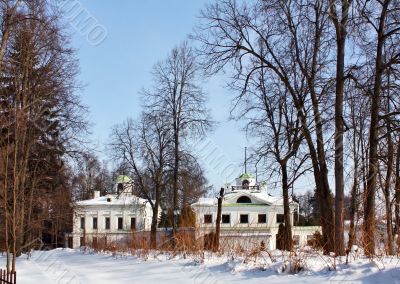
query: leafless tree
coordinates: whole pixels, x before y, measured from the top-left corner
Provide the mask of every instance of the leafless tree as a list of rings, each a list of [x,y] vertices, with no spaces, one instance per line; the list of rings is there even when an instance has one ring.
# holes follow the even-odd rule
[[[100,191],[101,194],[106,194],[112,187],[112,180],[111,173],[108,171],[107,166],[104,162],[101,162],[95,154],[90,152],[82,152],[79,156],[77,165],[75,170],[73,174],[73,179],[72,181],[75,188],[74,196],[76,200],[82,200],[89,199],[93,198],[94,191]]]
[[[399,42],[400,29],[399,26],[399,2],[390,0],[380,1],[356,1],[357,5],[357,9],[360,15],[360,22],[358,23],[361,32],[359,44],[360,48],[364,53],[367,65],[364,72],[367,76],[365,83],[367,95],[371,97],[370,116],[369,143],[369,154],[367,186],[364,193],[364,212],[363,235],[363,241],[366,255],[373,255],[375,252],[375,231],[376,227],[375,204],[375,197],[377,190],[377,179],[379,168],[379,157],[378,148],[380,136],[380,125],[383,118],[390,117],[397,114],[397,112],[382,113],[382,107],[383,89],[385,74],[393,74],[393,71],[398,69],[400,55]]]
[[[346,48],[347,28],[352,0],[341,0],[337,6],[337,1],[333,0],[329,0],[329,4],[330,8],[329,13],[335,28],[336,34],[336,85],[335,108],[335,251],[336,255],[345,255],[344,244],[344,165],[343,161],[344,157],[344,138],[343,140],[344,127],[343,108],[345,77],[345,56]],[[340,14],[338,11],[340,8]]]
[[[172,140],[168,123],[164,116],[147,113],[143,113],[140,121],[136,123],[129,118],[124,124],[115,126],[112,132],[112,139],[110,146],[114,158],[126,163],[127,167],[126,171],[129,171],[134,179],[134,183],[139,194],[147,199],[152,208],[153,214],[152,218],[150,244],[152,248],[156,248],[156,238],[158,219],[163,193],[166,186],[171,145]]]
[[[67,39],[59,27],[59,15],[52,13],[47,1],[41,0],[17,1],[11,13],[8,5],[1,10],[3,23],[2,53],[0,75],[0,150],[2,158],[0,169],[0,197],[4,206],[2,210],[6,220],[5,226],[7,261],[7,270],[16,271],[16,258],[23,250],[25,245],[41,234],[33,234],[34,228],[29,222],[41,216],[50,216],[53,209],[44,205],[56,191],[64,189],[65,179],[61,178],[61,173],[64,169],[64,156],[80,129],[84,129],[85,125],[80,112],[81,106],[74,92],[76,86],[75,79],[77,64],[72,51],[68,46]],[[44,207],[48,209],[47,215],[39,213]],[[72,201],[64,198],[65,205]],[[9,252],[13,252],[10,265]],[[46,198],[41,198],[41,193],[46,193]],[[40,219],[41,228],[44,222]]]
[[[183,148],[184,139],[193,135],[200,138],[211,126],[209,111],[206,107],[206,97],[199,84],[199,67],[194,52],[187,42],[185,42],[172,50],[167,59],[156,64],[153,70],[154,84],[153,90],[144,92],[146,109],[158,115],[163,115],[169,125],[169,128],[172,133],[174,154],[172,186],[173,190],[173,210],[179,210],[179,179],[180,163],[181,159],[180,154]],[[177,227],[174,221],[174,232]]]
[[[241,94],[246,95],[248,88],[248,81],[261,69],[275,77],[286,89],[296,110],[302,133],[307,144],[312,164],[318,199],[320,207],[325,209],[321,211],[321,223],[325,244],[324,248],[325,254],[334,250],[334,224],[332,200],[328,179],[328,169],[326,153],[329,145],[325,139],[324,132],[328,129],[330,113],[330,102],[328,98],[332,90],[332,64],[334,60],[331,53],[332,37],[327,34],[329,30],[329,4],[324,1],[309,2],[297,1],[253,1],[242,3],[232,0],[222,0],[210,5],[201,12],[202,22],[197,28],[193,37],[201,43],[199,52],[202,57],[204,67],[212,74],[224,69],[233,73],[233,82],[241,84]]]
[[[254,147],[254,157],[258,165],[263,165],[267,172],[278,173],[281,178],[281,182],[284,205],[285,233],[285,237],[284,248],[290,251],[293,249],[292,228],[290,218],[290,205],[289,192],[296,180],[308,170],[307,163],[308,155],[299,149],[304,141],[302,134],[299,120],[297,116],[297,112],[292,103],[291,98],[286,91],[285,87],[278,83],[273,78],[269,78],[263,69],[259,69],[257,77],[249,79],[247,93],[237,97],[235,107],[240,108],[238,119],[245,117],[247,122],[246,129],[249,138],[256,138],[258,146]]]
[[[350,201],[349,216],[350,220],[349,233],[349,237],[347,247],[348,251],[357,242],[356,233],[356,229],[357,221],[360,217],[359,211],[361,208],[362,199],[360,197],[366,187],[366,180],[367,170],[366,166],[368,141],[367,130],[369,123],[368,118],[369,98],[364,95],[364,89],[357,88],[357,84],[350,80],[349,79],[346,90],[346,101],[344,117],[347,122],[348,130],[348,135],[345,137],[348,144],[348,155],[352,162],[348,167],[353,169],[349,171],[349,175],[352,181],[350,192]]]

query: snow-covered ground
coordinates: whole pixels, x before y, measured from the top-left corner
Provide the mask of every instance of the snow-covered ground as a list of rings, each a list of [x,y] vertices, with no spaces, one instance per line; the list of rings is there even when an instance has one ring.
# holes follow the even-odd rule
[[[19,257],[17,263],[17,283],[37,283],[45,284],[50,283],[142,283],[146,284],[157,283],[200,283],[204,284],[227,283],[355,283],[400,283],[400,259],[396,257],[371,261],[363,258],[352,259],[350,265],[336,263],[336,270],[328,269],[335,266],[332,258],[328,258],[317,255],[301,254],[300,258],[304,267],[302,271],[294,275],[282,272],[282,267],[287,256],[283,256],[280,252],[273,253],[272,258],[267,254],[255,257],[226,257],[206,256],[202,262],[191,257],[183,258],[182,256],[171,259],[166,254],[152,255],[146,259],[130,256],[82,252],[78,250],[66,249],[58,249],[50,251],[35,251],[30,259],[25,256]],[[0,267],[4,267],[5,256],[0,256]]]

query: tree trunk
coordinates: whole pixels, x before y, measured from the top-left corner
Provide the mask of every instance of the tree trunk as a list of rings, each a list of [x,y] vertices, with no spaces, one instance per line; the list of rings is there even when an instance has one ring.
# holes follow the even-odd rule
[[[175,211],[178,210],[178,188],[179,168],[179,133],[177,128],[175,125],[174,134],[174,157],[173,178],[173,234],[175,237],[177,227],[176,220]]]
[[[355,218],[357,210],[357,199],[359,184],[358,180],[359,176],[358,177],[359,171],[359,149],[357,140],[356,135],[356,131],[354,131],[353,136],[353,157],[354,163],[353,184],[350,199],[350,217],[349,238],[347,248],[349,251],[353,245],[355,241]],[[352,119],[353,121],[353,125],[355,125],[354,110],[353,106],[351,110],[353,113]]]
[[[394,199],[395,203],[395,208],[394,212],[395,216],[395,234],[397,234],[398,235],[397,240],[397,249],[399,252],[400,246],[400,141],[397,146],[396,160],[395,179],[396,179],[395,184],[395,195]]]
[[[339,20],[336,10],[336,5],[335,1],[330,1],[330,16],[334,24],[336,32],[337,55],[336,70],[336,84],[335,117],[335,255],[345,255],[344,246],[344,178],[343,155],[343,131],[344,133],[343,116],[344,78],[344,63],[345,55],[346,37],[347,31],[346,31],[348,16],[349,2],[346,0],[341,0],[341,19]]]
[[[288,192],[289,192],[288,177],[287,170],[287,166],[285,163],[281,163],[282,177],[282,184],[284,212],[285,229],[284,244],[284,249],[289,250],[287,251],[292,251],[293,249],[292,229],[290,217],[289,195]]]
[[[151,249],[156,249],[157,247],[157,230],[158,218],[159,200],[156,199],[154,206],[152,209],[153,214],[152,219],[150,237],[150,245]]]
[[[323,162],[321,165],[321,161],[318,156],[315,148],[314,143],[309,131],[307,122],[304,115],[300,110],[299,115],[302,126],[302,131],[306,140],[310,153],[310,157],[312,162],[314,179],[315,180],[317,200],[318,200],[318,205],[320,209],[320,221],[322,229],[323,245],[324,254],[329,254],[333,249],[333,242],[334,238],[332,229],[334,221],[332,211],[332,203],[328,181],[327,177],[328,171],[325,163]],[[317,144],[320,140],[320,135],[317,139]],[[300,108],[302,106],[296,105],[296,108]],[[324,144],[321,141],[319,147]]]
[[[5,148],[5,156],[6,162],[5,160],[4,181],[4,206],[5,238],[6,260],[6,267],[7,273],[10,273],[10,256],[9,235],[9,217],[8,194],[8,190],[9,184],[8,186],[9,156],[9,134],[7,130],[7,142]]]
[[[222,213],[222,204],[224,192],[224,188],[221,188],[220,193],[218,198],[217,211],[216,224],[216,228],[215,239],[213,243],[213,251],[216,252],[219,250],[220,236],[221,217]]]
[[[375,219],[375,199],[377,179],[378,163],[378,139],[379,117],[380,100],[383,68],[383,48],[385,40],[384,33],[384,29],[388,3],[388,1],[385,1],[382,10],[379,21],[379,25],[377,37],[377,45],[375,65],[375,74],[373,91],[371,95],[370,123],[369,142],[368,181],[364,196],[364,211],[363,234],[363,245],[367,256],[372,256],[375,252],[375,226],[376,228]]]
[[[390,190],[391,186],[391,180],[393,168],[393,144],[390,133],[388,133],[387,144],[388,147],[387,152],[387,170],[386,174],[385,183],[383,190],[385,201],[386,217],[387,239],[387,255],[394,255],[393,238],[392,214]],[[387,131],[390,131],[389,126]]]

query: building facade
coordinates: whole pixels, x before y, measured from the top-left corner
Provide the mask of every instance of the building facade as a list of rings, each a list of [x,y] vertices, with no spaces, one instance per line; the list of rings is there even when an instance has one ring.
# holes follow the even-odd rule
[[[276,237],[278,233],[279,224],[284,223],[284,214],[283,199],[269,195],[265,185],[257,183],[255,178],[247,173],[243,173],[240,177],[236,179],[234,185],[226,186],[225,193],[222,204],[221,229],[221,245],[246,248],[263,246],[268,249],[272,250],[276,248]],[[217,202],[217,198],[202,198],[192,206],[196,214],[198,229],[198,238],[204,238],[208,234],[215,232],[216,226]],[[311,242],[315,231],[320,231],[320,227],[307,227],[293,226],[294,211],[298,211],[298,204],[290,199],[290,216],[294,243],[298,246],[303,246]]]
[[[120,242],[127,239],[134,233],[150,231],[152,215],[152,208],[147,200],[138,197],[133,194],[133,182],[128,176],[119,176],[112,193],[104,196],[100,196],[100,192],[96,191],[93,199],[86,200],[77,202],[74,214],[73,227],[73,231],[69,236],[69,246],[75,248],[89,244],[94,247],[100,242],[108,243],[115,242]]]
[[[96,247],[99,243],[109,243],[116,242],[121,244],[133,239],[133,235],[138,236],[148,236],[151,227],[152,209],[148,201],[133,195],[133,182],[128,176],[119,176],[112,192],[102,197],[99,192],[95,192],[95,198],[77,202],[73,222],[73,232],[68,235],[68,247],[77,248],[87,245]],[[236,179],[233,185],[226,186],[222,204],[221,233],[221,239],[220,244],[225,247],[249,249],[262,246],[270,250],[275,249],[279,225],[284,222],[283,198],[274,197],[268,194],[266,186],[257,182],[252,175],[245,173]],[[196,214],[197,226],[195,236],[199,241],[204,241],[206,236],[216,230],[217,198],[201,198],[191,206]],[[293,226],[294,220],[294,212],[298,210],[298,204],[290,199],[290,218],[294,243],[298,246],[304,246],[311,241],[315,232],[322,230],[317,226],[309,227]],[[158,229],[159,237],[163,229]]]

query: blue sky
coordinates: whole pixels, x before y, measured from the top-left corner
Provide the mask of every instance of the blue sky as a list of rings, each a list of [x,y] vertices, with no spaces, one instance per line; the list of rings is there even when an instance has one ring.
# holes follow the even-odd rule
[[[129,117],[136,118],[140,112],[140,97],[139,93],[142,88],[151,86],[151,69],[156,62],[165,58],[173,47],[185,39],[198,20],[199,11],[209,1],[201,0],[192,1],[176,0],[131,1],[126,0],[110,1],[77,0],[70,3],[78,4],[75,9],[66,14],[66,22],[72,36],[72,46],[77,49],[81,72],[78,79],[86,86],[81,92],[83,103],[90,107],[89,119],[92,124],[91,129],[92,133],[91,138],[101,158],[108,159],[103,147],[108,141],[111,127]],[[203,86],[209,98],[208,106],[212,111],[213,119],[219,123],[216,129],[205,140],[195,141],[195,153],[199,156],[209,182],[218,188],[242,172],[243,165],[244,148],[247,144],[245,134],[240,131],[240,125],[235,122],[229,121],[230,102],[234,95],[229,93],[224,87],[227,80],[221,76],[208,80]],[[93,41],[88,40],[88,32],[77,27],[77,23],[72,20],[74,13],[79,11],[85,16],[90,16],[96,25],[107,31],[106,36],[100,44],[92,45]]]

